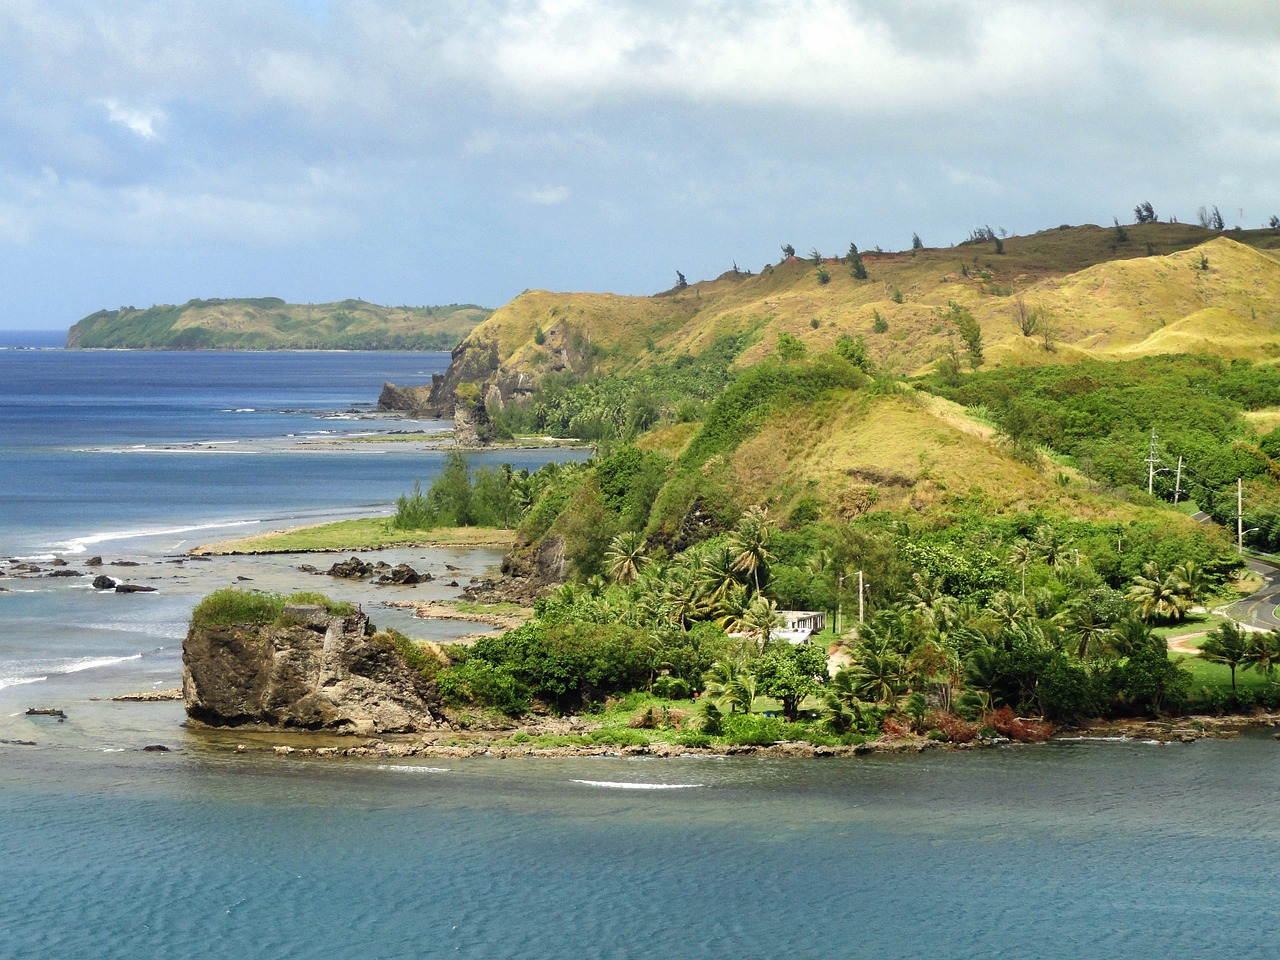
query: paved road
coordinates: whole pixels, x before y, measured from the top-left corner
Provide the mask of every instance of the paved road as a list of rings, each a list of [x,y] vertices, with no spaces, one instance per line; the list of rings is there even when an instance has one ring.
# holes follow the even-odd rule
[[[1250,559],[1246,561],[1249,568],[1261,576],[1264,581],[1263,585],[1249,597],[1223,608],[1225,613],[1241,624],[1266,630],[1280,629],[1280,620],[1276,615],[1276,609],[1280,604],[1280,567],[1258,560]]]

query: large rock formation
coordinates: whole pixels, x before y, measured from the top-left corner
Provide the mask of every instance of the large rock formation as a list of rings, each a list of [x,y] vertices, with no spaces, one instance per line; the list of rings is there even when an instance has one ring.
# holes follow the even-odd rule
[[[276,623],[223,627],[192,624],[183,645],[183,700],[190,719],[214,727],[248,726],[318,730],[365,735],[434,729],[442,724],[436,685],[406,660],[389,634],[375,634],[365,614],[329,615],[322,606],[290,605]]]

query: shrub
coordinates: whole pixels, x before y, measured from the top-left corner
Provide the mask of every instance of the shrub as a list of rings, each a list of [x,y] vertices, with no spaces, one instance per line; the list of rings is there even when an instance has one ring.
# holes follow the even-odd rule
[[[936,711],[932,711],[926,715],[924,722],[926,726],[930,727],[930,735],[935,733],[940,736],[933,738],[961,744],[970,742],[976,738],[978,733],[977,725],[953,714]]]
[[[374,634],[370,640],[398,653],[403,660],[427,681],[435,679],[445,664],[429,650],[395,629],[387,629]]]
[[[689,699],[692,695],[692,689],[688,681],[680,677],[672,676],[663,676],[655,680],[651,688],[654,695],[665,699],[678,700]]]
[[[777,719],[759,714],[730,714],[721,718],[722,737],[728,744],[739,745],[768,746],[783,739],[781,722]]]
[[[1011,708],[1006,706],[994,711],[989,712],[983,716],[983,726],[993,728],[999,735],[1018,742],[1036,742],[1047,740],[1052,734],[1052,726],[1047,722],[1015,716]]]
[[[512,716],[523,714],[530,708],[528,691],[505,666],[497,666],[480,659],[472,659],[464,664],[456,665],[440,671],[436,678],[441,696],[445,703],[453,705],[471,704],[492,707]]]
[[[200,601],[191,613],[192,624],[203,627],[227,627],[241,625],[264,625],[275,621],[283,611],[284,599],[282,595],[226,588],[213,592]]]
[[[587,734],[587,738],[591,743],[604,745],[627,746],[643,745],[649,743],[649,739],[644,735],[633,729],[613,729],[600,729]]]

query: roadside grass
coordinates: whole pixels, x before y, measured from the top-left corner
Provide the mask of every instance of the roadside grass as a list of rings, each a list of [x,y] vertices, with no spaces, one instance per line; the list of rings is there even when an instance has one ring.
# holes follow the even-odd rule
[[[1180,666],[1192,675],[1192,695],[1202,687],[1215,688],[1220,691],[1229,693],[1231,689],[1231,676],[1230,669],[1227,665],[1206,660],[1201,657],[1187,657],[1182,658]],[[1238,667],[1236,671],[1236,685],[1239,690],[1259,691],[1275,687],[1275,683],[1252,670],[1247,671]],[[1199,642],[1192,642],[1193,646],[1200,646]]]
[[[1175,624],[1157,627],[1152,630],[1153,635],[1168,640],[1193,634],[1213,630],[1227,618],[1214,613],[1189,614],[1181,621]],[[1193,642],[1192,646],[1199,647],[1201,643]]]
[[[505,547],[514,542],[514,531],[479,527],[455,528],[437,528],[429,530],[405,530],[393,528],[389,516],[345,520],[309,526],[201,546],[193,550],[192,554],[236,554],[314,552],[339,552],[382,549],[393,546],[420,546]]]

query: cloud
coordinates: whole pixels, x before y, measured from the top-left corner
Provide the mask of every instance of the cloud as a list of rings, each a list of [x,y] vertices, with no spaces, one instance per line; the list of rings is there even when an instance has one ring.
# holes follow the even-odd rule
[[[571,192],[566,186],[555,186],[518,191],[516,195],[522,202],[543,206],[554,206],[562,204],[570,198]]]
[[[121,124],[145,140],[155,139],[157,135],[155,125],[164,119],[164,112],[158,110],[146,111],[125,107],[116,100],[108,98],[101,102],[106,109],[108,118],[111,122]]]

